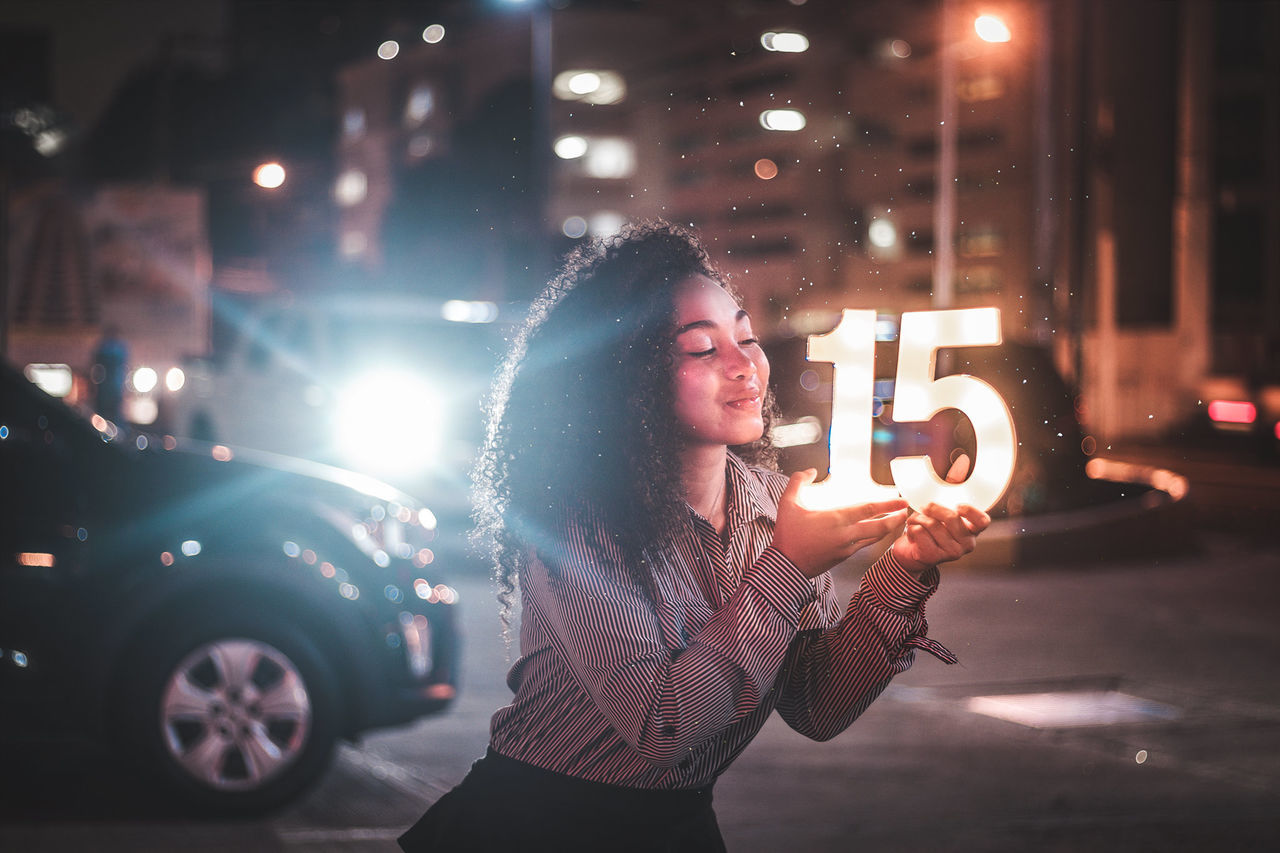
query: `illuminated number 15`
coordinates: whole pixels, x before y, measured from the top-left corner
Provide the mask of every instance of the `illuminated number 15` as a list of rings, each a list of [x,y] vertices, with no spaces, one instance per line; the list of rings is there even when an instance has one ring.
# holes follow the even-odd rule
[[[1012,478],[1016,454],[1014,426],[1008,405],[988,383],[969,374],[934,378],[938,348],[995,345],[1002,341],[998,308],[976,309],[909,312],[902,314],[893,416],[895,422],[924,422],[945,409],[956,409],[966,415],[974,427],[976,445],[971,473],[964,483],[944,483],[926,456],[897,457],[889,462],[895,486],[877,484],[871,476],[871,451],[876,311],[844,309],[840,323],[828,334],[808,338],[808,360],[833,363],[834,372],[830,444],[830,476],[805,490],[802,501],[811,508],[843,506],[902,495],[917,510],[930,503],[954,507],[964,502],[986,511],[998,501]]]

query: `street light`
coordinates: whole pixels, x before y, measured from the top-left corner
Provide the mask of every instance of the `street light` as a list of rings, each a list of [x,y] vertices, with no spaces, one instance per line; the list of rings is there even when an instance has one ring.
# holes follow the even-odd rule
[[[285,183],[286,171],[281,164],[275,161],[259,164],[253,171],[253,180],[256,185],[265,189],[277,189]]]
[[[954,0],[943,0],[941,7],[939,50],[939,113],[937,168],[934,208],[934,243],[935,261],[933,283],[932,306],[937,309],[950,308],[954,301],[956,180],[957,176],[957,133],[956,52],[955,38],[957,17]],[[994,43],[1008,42],[1012,37],[1008,26],[998,16],[983,14],[974,19],[974,30],[982,40]]]
[[[996,16],[988,14],[976,16],[974,23],[975,32],[981,39],[990,43],[1003,43],[1011,40],[1011,32],[1003,20]]]

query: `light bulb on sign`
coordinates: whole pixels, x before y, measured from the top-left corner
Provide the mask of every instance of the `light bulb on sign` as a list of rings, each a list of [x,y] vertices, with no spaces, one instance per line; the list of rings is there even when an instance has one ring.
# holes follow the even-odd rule
[[[992,386],[974,376],[961,374],[934,379],[938,348],[997,345],[1002,341],[998,308],[981,308],[941,311],[907,312],[902,315],[893,415],[894,422],[925,422],[944,409],[957,409],[968,417],[974,428],[976,444],[972,472],[963,483],[947,483],[939,477],[927,456],[901,457],[890,460],[895,486],[876,483],[870,475],[871,443],[871,411],[874,376],[875,311],[846,309],[837,327],[829,334],[809,337],[809,360],[832,362],[834,369],[830,448],[830,477],[802,492],[801,503],[812,509],[853,505],[902,495],[917,511],[931,502],[953,508],[964,503],[986,510],[999,500],[1012,478],[1017,455],[1014,427],[1009,407]]]

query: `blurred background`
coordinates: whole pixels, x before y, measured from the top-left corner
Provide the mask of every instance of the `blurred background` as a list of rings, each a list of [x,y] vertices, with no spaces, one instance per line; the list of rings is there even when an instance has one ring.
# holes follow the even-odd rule
[[[1280,33],[1280,11],[1273,2],[964,0],[847,3],[830,0],[499,0],[392,2],[209,0],[197,2],[5,2],[0,9],[0,306],[0,344],[7,359],[62,397],[89,402],[117,377],[121,420],[143,429],[283,451],[371,471],[418,492],[453,484],[478,432],[480,398],[508,327],[574,242],[613,233],[631,219],[659,216],[694,226],[741,289],[774,357],[791,464],[814,464],[829,417],[830,369],[803,361],[806,336],[831,330],[842,307],[876,308],[883,341],[892,343],[901,311],[987,305],[1001,308],[1005,338],[1021,350],[988,375],[1052,386],[1053,402],[1012,399],[1026,457],[1083,459],[1119,441],[1222,440],[1266,457],[1280,442],[1280,193],[1280,81],[1269,46]],[[888,404],[878,439],[892,457],[909,438],[893,431]],[[891,355],[880,358],[883,403],[892,401]]]

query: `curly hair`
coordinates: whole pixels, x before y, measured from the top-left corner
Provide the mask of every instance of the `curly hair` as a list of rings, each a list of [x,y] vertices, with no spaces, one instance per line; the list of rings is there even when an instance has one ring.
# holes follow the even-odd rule
[[[655,600],[654,574],[688,516],[680,468],[682,440],[674,412],[672,381],[675,287],[698,273],[727,285],[693,232],[661,220],[630,226],[614,237],[582,245],[569,255],[564,266],[532,305],[496,375],[488,402],[485,442],[473,474],[473,542],[491,560],[504,622],[509,620],[520,574],[531,552],[552,541],[567,519],[589,517],[602,522],[623,554],[630,577]],[[733,449],[750,462],[776,468],[769,428],[774,409],[771,393],[766,399],[764,436],[754,444]]]

